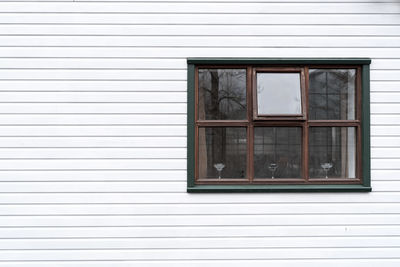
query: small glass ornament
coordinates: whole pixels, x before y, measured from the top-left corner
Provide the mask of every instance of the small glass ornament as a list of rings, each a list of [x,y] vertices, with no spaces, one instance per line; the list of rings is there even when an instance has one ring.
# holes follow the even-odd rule
[[[269,167],[268,168],[271,172],[272,173],[272,177],[270,178],[274,179],[275,177],[275,171],[277,170],[278,166],[276,163],[270,163]]]
[[[217,171],[219,176],[218,179],[221,179],[221,173],[224,168],[225,168],[225,164],[221,163],[218,163],[214,164],[214,167]]]
[[[325,176],[326,180],[328,178],[328,174],[329,170],[333,167],[333,164],[328,162],[326,163],[321,164],[322,169],[325,171]]]

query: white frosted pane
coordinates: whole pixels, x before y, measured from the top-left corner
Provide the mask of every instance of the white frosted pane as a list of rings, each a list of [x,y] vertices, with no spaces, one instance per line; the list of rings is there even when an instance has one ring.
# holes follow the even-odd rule
[[[298,115],[302,114],[301,103],[300,73],[257,73],[257,95],[258,115]]]

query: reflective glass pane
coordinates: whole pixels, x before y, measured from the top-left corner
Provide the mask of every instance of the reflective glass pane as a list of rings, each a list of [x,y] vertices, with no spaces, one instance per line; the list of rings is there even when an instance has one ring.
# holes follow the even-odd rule
[[[246,119],[246,69],[199,69],[199,105],[198,107],[199,119],[214,120],[227,120]]]
[[[355,105],[356,69],[309,69],[309,119],[316,120],[351,120],[355,119]]]
[[[246,128],[242,127],[213,127],[203,128],[199,128],[199,178],[246,178],[247,142],[247,137]]]
[[[301,127],[255,127],[254,132],[254,170],[255,178],[300,178],[301,176]]]
[[[300,115],[302,112],[301,101],[300,73],[257,73],[257,97],[258,115]]]
[[[309,127],[309,172],[310,178],[356,178],[356,127]]]

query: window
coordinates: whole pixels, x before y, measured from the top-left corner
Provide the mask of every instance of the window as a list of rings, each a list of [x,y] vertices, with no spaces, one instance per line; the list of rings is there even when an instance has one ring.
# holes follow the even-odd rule
[[[369,59],[188,59],[188,192],[283,191],[370,191],[369,98]]]

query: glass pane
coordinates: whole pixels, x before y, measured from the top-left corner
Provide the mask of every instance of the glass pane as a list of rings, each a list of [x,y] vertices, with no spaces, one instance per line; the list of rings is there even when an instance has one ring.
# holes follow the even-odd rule
[[[309,127],[309,172],[310,178],[356,178],[356,127]]]
[[[301,127],[255,127],[254,133],[255,137],[254,142],[254,170],[255,178],[301,178]]]
[[[302,113],[301,102],[301,98],[300,73],[257,73],[257,95],[258,115],[298,115]]]
[[[212,127],[208,128],[199,128],[199,178],[246,178],[247,144],[247,137],[246,128],[242,127]]]
[[[246,69],[199,69],[199,105],[198,107],[199,119],[204,120],[227,120],[246,119]]]
[[[309,118],[313,120],[355,120],[355,93],[356,69],[310,69],[309,74]]]

